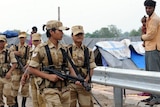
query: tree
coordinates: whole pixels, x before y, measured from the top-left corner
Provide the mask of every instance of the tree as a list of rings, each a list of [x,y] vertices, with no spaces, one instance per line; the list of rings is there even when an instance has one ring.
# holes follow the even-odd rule
[[[92,34],[88,33],[85,34],[85,37],[92,38],[111,38],[123,36],[123,37],[132,36],[141,36],[141,28],[140,28],[137,30],[134,29],[129,32],[126,32],[122,33],[121,29],[119,29],[114,25],[110,25],[107,27],[103,27],[99,30],[94,31]]]
[[[122,31],[119,29],[114,25],[109,25],[108,27],[110,32],[116,37],[118,37],[122,35]]]
[[[134,28],[130,33],[129,36],[140,36],[140,32],[135,30]]]

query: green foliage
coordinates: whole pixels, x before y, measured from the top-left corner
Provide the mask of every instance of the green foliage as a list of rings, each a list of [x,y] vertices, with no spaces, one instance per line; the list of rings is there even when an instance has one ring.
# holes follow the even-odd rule
[[[141,36],[141,28],[140,28],[137,30],[134,29],[129,32],[126,32],[122,33],[121,29],[119,29],[114,25],[110,25],[107,27],[103,27],[99,30],[94,31],[91,35],[91,33],[86,33],[85,36],[87,38],[112,38],[117,37],[124,36],[128,37],[126,36]]]

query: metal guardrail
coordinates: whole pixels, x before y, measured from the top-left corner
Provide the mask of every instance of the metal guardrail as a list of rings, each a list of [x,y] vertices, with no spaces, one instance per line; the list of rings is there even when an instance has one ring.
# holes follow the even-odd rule
[[[114,97],[115,107],[123,107],[123,100],[122,89],[128,89],[135,90],[139,91],[152,93],[156,94],[160,94],[160,72],[149,71],[139,70],[121,69],[117,68],[103,67],[98,67],[94,69],[94,74],[92,78],[92,82],[94,83],[98,83],[99,84],[113,86],[114,88]]]

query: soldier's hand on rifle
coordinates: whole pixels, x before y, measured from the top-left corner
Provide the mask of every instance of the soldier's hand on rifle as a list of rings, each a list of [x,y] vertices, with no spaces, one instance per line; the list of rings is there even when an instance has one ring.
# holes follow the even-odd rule
[[[87,84],[89,80],[89,79],[87,76],[84,80]]]
[[[29,78],[29,74],[24,73],[22,76],[21,80],[21,84],[24,85],[25,85],[26,82]]]
[[[55,82],[59,80],[60,78],[60,80],[64,80],[64,79],[54,74],[49,74],[47,79],[53,82]]]
[[[14,54],[18,56],[21,56],[21,52],[19,51],[14,51]]]
[[[24,69],[28,69],[27,68],[29,65],[30,64],[26,64],[24,67]]]
[[[80,81],[76,81],[75,84],[78,85],[82,85]]]
[[[11,77],[11,72],[7,72],[5,77],[6,79],[10,79]]]

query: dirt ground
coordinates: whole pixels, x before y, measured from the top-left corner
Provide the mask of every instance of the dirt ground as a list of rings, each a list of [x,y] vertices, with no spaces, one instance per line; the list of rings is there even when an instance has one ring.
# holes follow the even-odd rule
[[[103,107],[114,107],[113,89],[113,87],[109,86],[101,85],[97,84],[93,84],[92,92],[93,94],[102,106]],[[123,103],[124,101],[123,107],[151,107],[147,105],[144,104],[146,103],[140,102],[143,98],[144,99],[148,98],[148,96],[139,96],[138,93],[142,93],[142,92],[131,90],[127,90],[126,88],[125,92],[126,90],[126,97],[123,97]],[[94,104],[95,106],[93,107],[100,107],[96,102],[94,99]],[[156,106],[152,106],[155,107],[160,107],[160,105],[154,105]]]
[[[93,84],[92,93],[94,97],[93,98],[94,103],[94,107],[114,107],[113,91],[113,87],[109,86],[101,85],[97,84]],[[141,93],[141,92],[130,90],[126,90],[126,96],[123,100],[124,104],[123,107],[151,107],[147,105],[144,105],[146,104],[139,101],[146,98],[149,96],[139,96],[136,94],[140,93]],[[27,100],[26,107],[33,107],[32,104],[31,96],[27,98]],[[18,97],[19,101],[19,107],[21,107],[21,97],[20,93]],[[157,106],[152,106],[155,107],[160,107],[160,105],[155,105]],[[7,106],[5,105],[5,107],[9,107]],[[94,98],[95,96],[96,100]],[[98,103],[96,101],[97,99]]]

